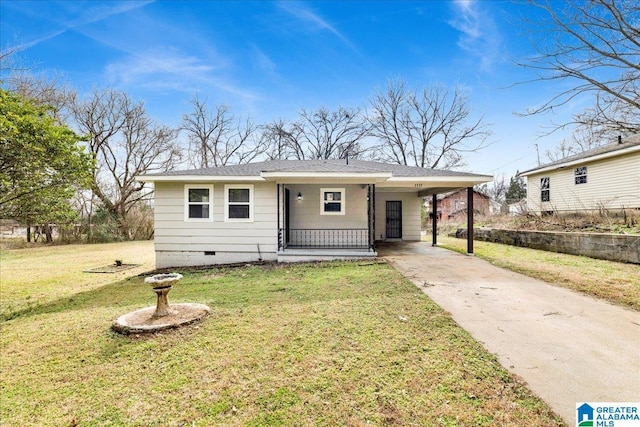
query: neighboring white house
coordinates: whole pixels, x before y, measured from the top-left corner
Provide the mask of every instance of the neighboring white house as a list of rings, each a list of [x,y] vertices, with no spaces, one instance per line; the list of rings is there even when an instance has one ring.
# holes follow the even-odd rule
[[[376,256],[375,241],[396,240],[418,241],[421,234],[421,201],[426,196],[491,181],[491,176],[404,166],[356,160],[321,160],[301,161],[278,160],[256,163],[144,175],[137,179],[155,184],[155,244],[157,268],[218,264],[267,260],[289,261]]]
[[[585,212],[600,209],[640,208],[640,135],[625,140],[621,139],[615,143],[606,145],[545,165],[520,173],[527,178],[527,209],[533,213],[563,212]]]

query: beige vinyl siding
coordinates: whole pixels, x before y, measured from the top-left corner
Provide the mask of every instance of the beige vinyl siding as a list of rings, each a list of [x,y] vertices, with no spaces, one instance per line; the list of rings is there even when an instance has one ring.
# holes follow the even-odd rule
[[[285,186],[290,192],[290,210],[289,214],[290,222],[289,226],[291,230],[289,245],[303,245],[310,242],[332,242],[329,244],[358,245],[367,245],[368,214],[367,209],[367,188],[360,185],[322,184],[289,184]],[[344,204],[344,214],[321,214],[322,198],[322,190],[330,191],[344,189],[344,199],[340,202]],[[336,230],[352,230],[357,229],[361,231],[326,232],[325,229]],[[302,200],[297,200],[298,193],[302,194]]]
[[[375,196],[375,240],[386,240],[386,201],[402,201],[402,240],[411,241],[419,241],[421,237],[421,206],[423,199],[417,196],[416,192],[382,192],[378,190]]]
[[[290,229],[308,229],[329,228],[334,229],[367,228],[367,187],[363,188],[359,185],[342,185],[336,184],[324,185],[287,185],[286,188],[290,190]],[[321,192],[322,188],[327,189],[345,188],[345,206],[346,210],[344,215],[321,215]],[[303,199],[298,202],[297,193],[302,193]]]
[[[155,187],[155,233],[156,267],[160,268],[193,265],[203,265],[234,262],[246,262],[260,259],[267,260],[275,260],[277,250],[276,185],[272,183],[253,183],[253,222],[225,222],[224,182],[213,183],[213,220],[206,222],[185,221],[185,184],[156,182]],[[192,187],[200,184],[211,185],[211,183],[188,183]]]
[[[629,155],[611,158],[593,162],[586,162],[569,167],[548,172],[532,174],[527,177],[527,203],[530,210],[537,213],[548,211],[560,212],[565,211],[578,211],[600,209],[640,208],[640,151]],[[550,202],[541,202],[540,195],[540,181],[542,177],[550,177]],[[587,166],[587,183],[581,184],[575,184],[574,172],[576,167]]]

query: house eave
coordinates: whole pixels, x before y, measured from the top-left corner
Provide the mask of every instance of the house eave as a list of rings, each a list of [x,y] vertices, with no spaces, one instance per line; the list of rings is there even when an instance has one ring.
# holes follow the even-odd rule
[[[640,145],[635,145],[626,148],[596,155],[568,161],[547,166],[543,166],[525,171],[518,174],[518,176],[527,176],[540,174],[555,170],[562,169],[606,159],[626,155],[635,152],[640,151]]]
[[[389,179],[393,174],[384,172],[376,173],[342,172],[285,172],[280,171],[276,172],[262,172],[261,177],[266,181],[282,183],[296,183],[300,184],[311,183],[346,183],[363,184],[372,183],[374,184],[383,182]]]
[[[139,181],[144,182],[265,182],[265,179],[259,176],[230,176],[228,175],[224,176],[204,175],[142,175],[135,178]]]
[[[456,190],[462,188],[472,187],[475,185],[492,181],[493,177],[486,175],[472,175],[468,176],[451,176],[429,177],[393,177],[379,185],[380,188],[411,188],[422,193],[429,194],[440,193],[446,191]]]

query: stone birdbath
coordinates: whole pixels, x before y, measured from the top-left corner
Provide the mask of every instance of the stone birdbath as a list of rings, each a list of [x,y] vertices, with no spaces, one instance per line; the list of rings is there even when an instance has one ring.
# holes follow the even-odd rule
[[[145,282],[151,285],[153,291],[156,295],[156,306],[137,310],[119,317],[111,326],[115,331],[124,334],[154,332],[166,329],[173,328],[189,324],[202,319],[208,315],[211,311],[209,307],[203,304],[189,303],[168,304],[168,294],[174,284],[183,277],[180,273],[157,274],[146,278]]]
[[[183,276],[178,273],[171,273],[169,274],[157,274],[146,278],[145,283],[151,284],[153,289],[157,296],[157,300],[156,309],[153,315],[153,317],[157,318],[169,315],[173,313],[168,302],[168,294],[172,287],[172,283],[180,280]]]

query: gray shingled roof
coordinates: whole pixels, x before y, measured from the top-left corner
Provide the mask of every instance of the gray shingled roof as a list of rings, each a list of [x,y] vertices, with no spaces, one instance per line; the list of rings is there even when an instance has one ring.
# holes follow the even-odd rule
[[[538,170],[545,169],[550,167],[559,166],[567,163],[589,158],[602,154],[611,153],[631,147],[640,145],[640,135],[636,135],[622,140],[622,144],[617,142],[604,145],[595,148],[575,155],[570,156],[554,162],[549,163],[521,172],[520,175],[529,174]]]
[[[478,176],[478,174],[445,170],[430,169],[400,165],[349,159],[348,165],[344,159],[338,160],[277,160],[199,169],[172,171],[155,174],[149,174],[145,176],[192,176],[196,175],[207,176],[259,176],[263,172],[307,172],[330,173],[334,172],[357,173],[371,173],[390,172],[395,177],[399,177],[474,176]]]

